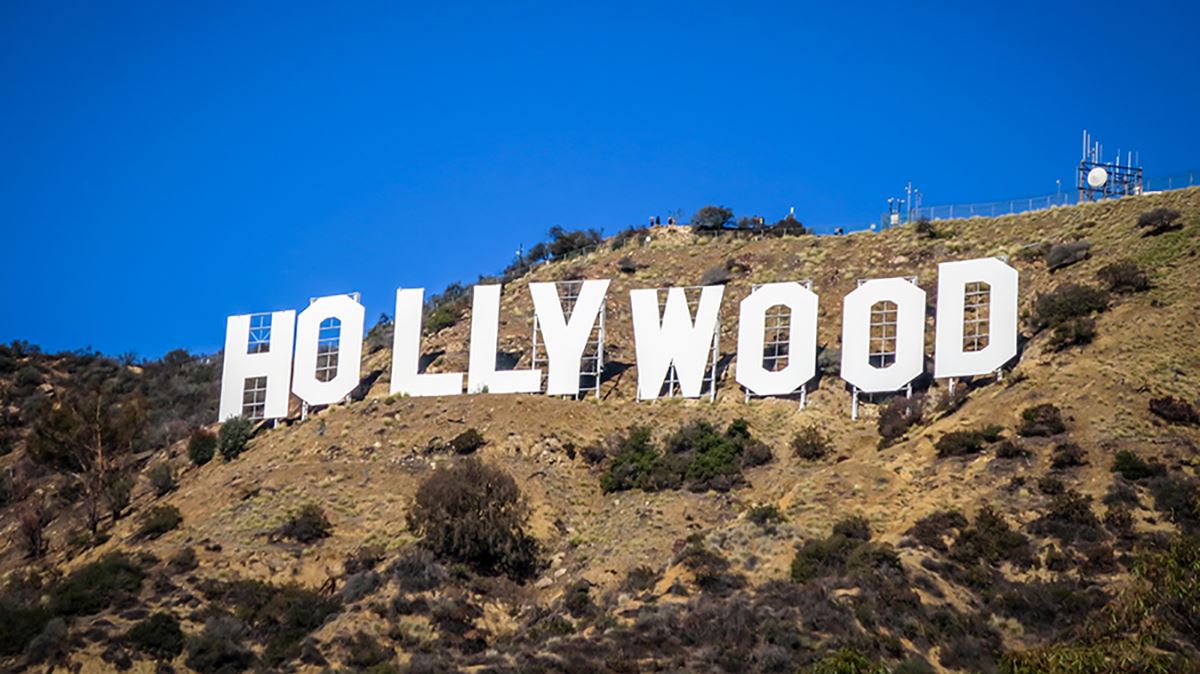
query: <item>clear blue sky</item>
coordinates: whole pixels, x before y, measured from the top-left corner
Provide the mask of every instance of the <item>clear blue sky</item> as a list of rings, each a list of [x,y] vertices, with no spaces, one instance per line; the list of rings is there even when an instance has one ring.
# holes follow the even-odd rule
[[[910,178],[925,191],[927,205],[1053,193],[1056,178],[1070,183],[1084,126],[1109,148],[1137,148],[1150,176],[1200,167],[1200,72],[1194,47],[1200,11],[1196,2],[1123,4],[961,3],[906,9],[907,3],[593,3],[490,3],[59,3],[13,1],[0,6],[0,207],[4,252],[0,267],[0,340],[27,339],[51,350],[87,347],[154,357],[174,347],[213,352],[222,345],[225,315],[305,306],[310,296],[361,290],[370,320],[390,307],[396,286],[440,288],[505,266],[519,244],[537,242],[551,225],[615,229],[679,209],[689,214],[708,202],[775,219],[795,205],[799,218],[824,230],[874,221]]]

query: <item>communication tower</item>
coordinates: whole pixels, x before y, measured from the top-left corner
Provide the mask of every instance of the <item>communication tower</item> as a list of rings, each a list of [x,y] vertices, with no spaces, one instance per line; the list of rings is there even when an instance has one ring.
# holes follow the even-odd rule
[[[1082,144],[1082,154],[1077,173],[1077,186],[1080,202],[1141,194],[1143,190],[1143,172],[1137,152],[1127,152],[1125,163],[1121,162],[1121,152],[1117,151],[1115,161],[1103,161],[1103,145],[1094,141],[1088,132],[1084,129]]]

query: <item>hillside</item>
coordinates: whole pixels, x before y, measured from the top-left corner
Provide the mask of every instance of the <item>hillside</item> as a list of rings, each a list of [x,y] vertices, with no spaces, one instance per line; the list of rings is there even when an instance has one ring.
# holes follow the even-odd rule
[[[1200,394],[1200,188],[998,218],[949,221],[841,236],[699,237],[684,227],[659,227],[642,239],[539,265],[503,287],[500,348],[528,364],[532,324],[528,282],[609,277],[606,351],[611,365],[598,401],[511,394],[408,399],[388,396],[389,340],[368,337],[362,373],[375,378],[365,397],[256,433],[240,456],[196,466],[187,457],[192,418],[130,454],[139,476],[126,514],[89,537],[70,472],[46,467],[31,451],[32,422],[13,390],[48,396],[82,383],[53,357],[10,350],[4,413],[13,418],[10,451],[0,459],[13,495],[0,513],[7,627],[0,627],[0,651],[13,672],[72,662],[84,671],[223,671],[422,671],[555,672],[1195,671],[1200,657],[1198,442],[1200,426],[1152,412],[1151,401],[1172,398],[1194,409]],[[1003,254],[1021,273],[1022,351],[1003,378],[979,378],[949,397],[944,381],[921,381],[913,407],[920,419],[882,442],[880,418],[891,401],[878,397],[851,421],[849,393],[833,368],[811,388],[805,410],[789,399],[745,399],[727,364],[736,345],[737,302],[757,283],[810,278],[821,299],[818,344],[838,349],[842,298],[860,279],[915,275],[929,296],[926,352],[932,351],[937,262]],[[409,524],[417,488],[435,472],[470,460],[445,445],[470,428],[485,444],[462,450],[513,476],[530,509],[528,531],[537,541],[537,567],[516,580],[426,552]],[[716,400],[636,402],[629,289],[695,284],[714,267],[731,269],[721,313],[722,368]],[[709,422],[719,434],[739,418],[774,457],[710,488],[602,489],[602,479],[622,457],[618,435],[646,426],[657,448],[690,422]],[[1149,289],[1111,292],[1090,342],[1056,348],[1052,329],[1034,330],[1036,298],[1074,283],[1103,288],[1099,270],[1127,259],[1149,276]],[[466,371],[469,314],[423,340],[431,371]],[[17,529],[34,502],[48,503],[47,552],[30,559]],[[160,612],[180,623],[182,638],[156,652],[129,628]],[[328,536],[289,537],[283,524],[312,504],[327,518]],[[1024,411],[1044,403],[1058,408],[1066,429],[1041,435],[1027,426]],[[1088,256],[1051,272],[1045,260],[1048,244],[1088,241]],[[1179,212],[1178,224],[1152,236],[1136,222],[1156,207]],[[172,505],[182,520],[155,537],[140,533],[152,511]],[[157,496],[145,474],[165,461],[178,470],[176,488]],[[793,449],[793,438],[814,428],[830,445],[801,459]],[[117,590],[90,606],[78,597],[107,583],[105,574],[122,576]],[[194,379],[213,398],[181,407],[215,405],[211,370]],[[21,384],[18,372],[35,361],[46,376]],[[120,364],[135,388],[148,386],[142,369]],[[958,453],[943,439],[957,431],[967,448]]]

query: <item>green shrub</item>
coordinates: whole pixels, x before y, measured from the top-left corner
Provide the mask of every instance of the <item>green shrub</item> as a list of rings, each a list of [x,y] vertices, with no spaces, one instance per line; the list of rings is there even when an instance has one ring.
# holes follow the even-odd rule
[[[590,595],[591,583],[585,579],[580,579],[568,585],[564,591],[562,600],[563,606],[573,618],[580,619],[592,616],[597,612],[597,608]]]
[[[322,626],[328,618],[339,610],[338,602],[319,593],[294,584],[274,585],[252,580],[239,580],[228,582],[209,580],[202,583],[199,589],[210,601],[227,608],[239,619],[253,628],[256,635],[266,641],[261,657],[266,664],[275,666],[292,659],[299,653],[300,644],[307,635]],[[235,624],[226,624],[224,628],[234,628]]]
[[[164,461],[153,465],[146,472],[147,478],[150,483],[152,488],[157,496],[161,497],[175,490],[178,486],[176,481],[174,468],[169,463]]]
[[[1164,207],[1158,207],[1139,215],[1136,224],[1139,229],[1145,230],[1144,236],[1154,236],[1183,227],[1180,220],[1182,216],[1180,212]]]
[[[1154,499],[1155,508],[1171,521],[1177,523],[1187,532],[1195,533],[1200,527],[1200,486],[1196,479],[1178,471],[1153,477],[1148,485]]]
[[[139,651],[160,660],[170,661],[183,652],[184,636],[178,620],[168,613],[156,612],[133,626],[126,634],[126,640]]]
[[[1130,260],[1121,260],[1104,266],[1097,273],[1097,277],[1106,287],[1109,292],[1124,294],[1142,292],[1150,289],[1151,283],[1146,273],[1134,262]]]
[[[628,572],[621,586],[623,591],[633,593],[640,593],[654,588],[659,578],[659,574],[648,566],[642,565],[631,568]]]
[[[199,466],[206,464],[214,457],[218,442],[217,436],[211,432],[205,429],[197,429],[192,435],[188,444],[188,455],[193,464]]]
[[[1056,445],[1052,452],[1051,459],[1051,467],[1055,469],[1059,469],[1082,466],[1087,464],[1087,455],[1085,450],[1077,444],[1072,442],[1063,442]]]
[[[1144,639],[1129,638],[1117,640],[1105,640],[1095,643],[1063,642],[1022,651],[1008,652],[1001,657],[1000,670],[1003,674],[1166,674],[1173,672],[1187,672],[1190,666],[1183,657],[1157,650]]]
[[[151,507],[143,516],[140,526],[137,532],[137,537],[141,539],[155,539],[178,527],[182,519],[180,512],[175,506],[167,505]]]
[[[986,443],[994,443],[1001,440],[1004,428],[998,425],[992,424],[991,425],[987,425],[979,429],[980,436]]]
[[[1026,458],[1030,456],[1031,452],[1012,439],[1005,439],[996,445],[995,452],[997,458],[1005,459]]]
[[[785,518],[779,509],[775,504],[760,504],[751,507],[747,510],[746,517],[752,522],[761,527],[769,527],[775,524],[785,521]]]
[[[982,451],[985,445],[984,435],[978,431],[953,431],[942,436],[935,445],[938,456],[943,458],[976,454]]]
[[[419,486],[414,503],[408,514],[408,527],[422,539],[422,543],[437,554],[472,566],[484,573],[503,573],[519,581],[532,576],[537,566],[538,544],[527,532],[529,510],[514,479],[499,468],[485,464],[474,457],[467,457],[454,465],[436,470]]]
[[[1047,344],[1052,351],[1061,351],[1071,347],[1089,344],[1094,340],[1096,334],[1095,321],[1092,317],[1080,317],[1067,320],[1054,326]]]
[[[602,240],[602,235],[595,229],[569,231],[559,226],[554,226],[548,231],[549,241],[546,247],[546,251],[552,260],[558,260],[588,251],[599,245]]]
[[[794,581],[803,583],[817,578],[840,573],[846,568],[852,553],[861,546],[869,542],[870,536],[869,524],[863,517],[852,517],[836,523],[832,532],[827,538],[805,541],[797,550],[790,567],[790,575]]]
[[[1112,468],[1112,472],[1120,473],[1125,479],[1133,481],[1144,479],[1162,472],[1160,467],[1148,463],[1132,451],[1122,450],[1115,453]]]
[[[1031,530],[1040,535],[1054,536],[1064,544],[1070,544],[1077,541],[1094,542],[1102,539],[1105,535],[1100,522],[1091,509],[1091,497],[1069,489],[1060,494],[1053,496],[1046,513],[1032,523]]]
[[[688,538],[686,546],[679,556],[679,563],[692,572],[696,585],[706,592],[721,594],[741,588],[745,585],[745,578],[737,573],[730,572],[730,562],[718,553],[705,546],[701,534],[694,534]]]
[[[946,539],[954,536],[969,524],[967,519],[959,510],[939,510],[918,520],[905,534],[918,542],[932,549],[944,552],[949,550]]]
[[[712,490],[725,491],[743,482],[742,470],[771,461],[772,452],[765,444],[753,438],[745,420],[739,419],[732,422],[723,434],[706,421],[694,421],[683,425],[667,438],[665,453],[653,447],[649,428],[635,427],[611,442],[616,445],[605,452],[610,458],[610,463],[599,481],[606,492],[636,489],[651,491],[680,488],[685,483],[694,491]]]
[[[1065,432],[1066,428],[1061,416],[1061,412],[1057,406],[1049,403],[1043,403],[1026,408],[1022,412],[1022,420],[1017,430],[1018,434],[1024,437],[1043,437],[1055,435]]]
[[[109,475],[104,485],[102,496],[109,509],[114,522],[121,518],[131,502],[134,480],[127,472],[121,471]]]
[[[1107,310],[1109,299],[1107,291],[1090,286],[1075,284],[1064,284],[1047,293],[1039,294],[1035,300],[1031,316],[1032,327],[1037,331],[1056,326],[1076,318],[1082,318]]]
[[[636,426],[630,428],[625,434],[614,438],[610,463],[600,480],[600,484],[605,493],[635,489],[654,491],[679,488],[682,484],[686,458],[678,456],[666,456],[652,445],[651,428]]]
[[[51,607],[54,613],[62,615],[91,615],[132,598],[140,591],[145,574],[141,567],[127,557],[117,553],[110,553],[100,559],[77,570],[51,590]]]
[[[457,454],[464,455],[473,453],[485,445],[486,442],[481,434],[476,429],[472,427],[455,436],[450,442],[451,449]]]
[[[888,674],[888,669],[859,652],[851,648],[843,648],[799,670],[799,674]]]
[[[53,613],[49,609],[38,606],[23,606],[0,600],[0,656],[15,656],[25,651],[30,642],[40,634],[53,617]]]
[[[332,527],[324,512],[319,506],[310,503],[304,505],[279,526],[275,533],[277,537],[294,541],[303,544],[309,544],[331,536]]]
[[[246,446],[253,434],[253,422],[245,417],[234,417],[224,422],[220,429],[218,437],[218,450],[225,461],[231,461],[236,458],[245,450]]]
[[[950,549],[950,557],[960,563],[968,566],[983,563],[993,565],[1006,561],[1020,567],[1028,567],[1033,565],[1033,551],[1029,539],[1023,534],[1013,529],[999,512],[989,506],[984,506],[977,514],[974,522],[969,527],[963,527]]]
[[[821,430],[817,424],[811,424],[800,429],[793,437],[791,444],[793,451],[798,458],[810,461],[820,460],[831,454],[833,450],[831,438]]]
[[[1044,495],[1053,496],[1064,493],[1066,488],[1061,479],[1048,475],[1040,478],[1037,483],[1037,490]]]

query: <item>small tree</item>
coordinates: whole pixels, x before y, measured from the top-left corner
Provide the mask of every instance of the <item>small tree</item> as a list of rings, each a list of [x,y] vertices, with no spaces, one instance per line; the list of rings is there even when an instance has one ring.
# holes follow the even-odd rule
[[[104,500],[109,509],[113,522],[120,519],[131,502],[132,490],[134,479],[126,472],[111,472],[104,488]]]
[[[238,457],[245,449],[248,442],[253,434],[253,422],[245,417],[238,416],[225,421],[219,432],[218,439],[218,449],[224,460],[230,461]]]
[[[422,539],[422,544],[437,554],[471,565],[482,573],[502,573],[520,581],[528,577],[536,570],[537,542],[527,532],[529,510],[517,484],[507,473],[474,457],[467,457],[449,467],[438,469],[420,485],[408,517],[408,527]]]
[[[48,547],[45,531],[51,520],[51,516],[46,506],[44,498],[39,494],[33,498],[21,511],[18,517],[18,535],[25,547],[29,558],[39,558],[44,555]]]
[[[707,205],[698,210],[696,214],[692,216],[691,224],[694,229],[701,231],[719,230],[725,228],[734,218],[734,214],[732,210],[721,206]]]

